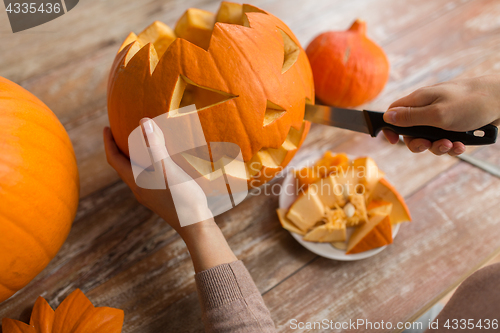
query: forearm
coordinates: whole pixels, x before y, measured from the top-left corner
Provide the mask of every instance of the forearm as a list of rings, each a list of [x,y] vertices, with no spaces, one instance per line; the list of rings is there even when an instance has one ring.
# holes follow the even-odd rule
[[[196,274],[195,276],[202,312],[202,316],[206,332],[217,332],[248,333],[263,332],[270,333],[275,332],[274,323],[258,289],[249,273],[241,261],[238,261],[216,223],[212,219],[178,229],[179,233],[184,240],[190,252]]]
[[[220,229],[212,219],[181,228],[179,232],[186,244],[191,256],[196,274],[197,273],[219,265],[232,262],[237,260],[236,256],[234,255]]]

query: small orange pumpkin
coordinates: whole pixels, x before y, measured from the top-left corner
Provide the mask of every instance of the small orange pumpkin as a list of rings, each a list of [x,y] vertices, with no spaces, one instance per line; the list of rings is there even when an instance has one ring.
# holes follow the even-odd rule
[[[387,57],[382,48],[375,43],[366,36],[366,22],[357,19],[347,31],[333,31],[322,33],[313,40],[306,49],[313,73],[316,92],[317,97],[324,103],[340,107],[352,107],[360,105],[373,99],[382,91],[389,77],[389,63]]]
[[[19,321],[7,318],[2,319],[2,325],[3,333],[46,333],[59,332],[64,333],[68,332],[79,333],[117,333],[121,332],[124,318],[124,314],[122,310],[108,307],[94,307],[93,305],[79,288],[68,295],[55,311],[54,311],[43,297],[38,297],[33,308],[29,325]]]
[[[154,118],[183,106],[195,103],[207,142],[231,142],[239,146],[247,166],[246,180],[254,187],[273,178],[292,158],[302,143],[311,125],[303,120],[305,103],[314,103],[314,91],[312,74],[306,54],[289,28],[281,21],[272,15],[254,6],[223,2],[217,15],[206,11],[191,8],[181,17],[173,30],[161,22],[155,22],[138,35],[131,33],[120,48],[111,70],[108,85],[108,113],[111,129],[117,145],[124,153],[128,154],[128,136],[139,124],[139,120],[144,117]],[[198,171],[204,167],[193,165]]]
[[[71,142],[64,128],[49,108],[33,95],[15,83],[0,77],[0,122],[2,126],[0,133],[0,206],[0,303],[27,284],[44,269],[51,259],[55,256],[67,237],[78,206],[79,182],[76,160]]]

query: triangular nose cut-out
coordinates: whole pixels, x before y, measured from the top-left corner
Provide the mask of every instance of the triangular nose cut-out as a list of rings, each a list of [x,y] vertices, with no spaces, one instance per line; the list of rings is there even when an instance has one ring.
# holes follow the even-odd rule
[[[268,100],[264,118],[263,126],[266,126],[272,123],[281,117],[286,113],[286,110],[281,107],[278,105]]]
[[[197,111],[225,102],[238,96],[211,88],[198,85],[188,78],[183,75],[180,75],[175,87],[169,110],[175,110],[191,105],[195,105]]]

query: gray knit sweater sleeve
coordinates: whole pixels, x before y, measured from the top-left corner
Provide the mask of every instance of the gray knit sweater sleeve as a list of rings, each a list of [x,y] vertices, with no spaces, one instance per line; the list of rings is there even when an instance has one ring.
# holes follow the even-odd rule
[[[261,332],[268,333],[272,333],[276,332],[275,327],[270,315],[269,311],[264,303],[263,299],[247,269],[241,261],[237,261],[227,264],[223,264],[201,272],[195,275],[196,282],[202,311],[202,319],[207,333],[216,332],[247,333],[256,333]]]

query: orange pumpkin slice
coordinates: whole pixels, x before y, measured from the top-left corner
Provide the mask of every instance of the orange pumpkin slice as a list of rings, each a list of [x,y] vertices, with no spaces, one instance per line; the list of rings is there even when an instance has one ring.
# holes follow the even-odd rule
[[[351,236],[348,243],[346,254],[353,254],[363,252],[383,246],[387,245],[392,243],[392,225],[389,216],[379,215],[375,215],[369,219],[367,223],[356,229]]]
[[[291,232],[293,232],[301,235],[305,235],[307,233],[300,229],[291,221],[286,217],[286,209],[277,209],[276,211],[278,215],[279,220],[283,228]]]
[[[390,215],[390,214],[392,210],[393,204],[390,202],[382,200],[372,200],[367,206],[367,212],[370,217],[376,214],[383,215]]]
[[[403,198],[389,182],[385,178],[381,178],[373,190],[368,201],[370,205],[370,203],[375,200],[381,200],[391,202],[393,205],[390,215],[391,223],[394,224],[398,224],[402,222],[411,221],[411,216],[408,208]]]

